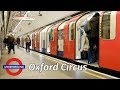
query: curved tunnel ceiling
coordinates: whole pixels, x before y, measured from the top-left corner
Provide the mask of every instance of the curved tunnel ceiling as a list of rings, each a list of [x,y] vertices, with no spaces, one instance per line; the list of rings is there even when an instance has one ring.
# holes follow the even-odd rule
[[[31,31],[41,27],[48,24],[60,19],[75,13],[79,12],[81,11],[29,11],[31,12],[27,14],[29,15],[27,16],[32,17],[36,19],[33,21],[24,21],[20,22],[20,20],[14,20],[13,18],[17,16],[22,16],[20,15],[24,16],[25,15],[27,11],[10,11],[10,16],[8,24],[8,28],[7,29],[8,33],[14,31],[15,31],[16,36],[18,36]],[[17,28],[16,29],[16,30],[13,29]]]

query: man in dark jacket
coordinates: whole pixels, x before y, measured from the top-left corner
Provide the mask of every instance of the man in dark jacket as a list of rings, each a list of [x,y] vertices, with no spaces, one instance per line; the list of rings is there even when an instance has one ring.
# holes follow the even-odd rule
[[[89,63],[95,62],[99,59],[98,55],[99,57],[99,50],[98,52],[99,48],[99,13],[97,13],[89,20],[91,21],[88,21],[86,30],[85,31],[87,34],[89,42],[90,48],[89,47],[89,52],[91,56],[90,55],[91,58]]]
[[[17,44],[18,49],[20,45],[20,38],[18,36],[16,40]]]
[[[15,39],[14,37],[11,33],[9,37],[8,35],[8,54],[10,54],[11,50],[12,48],[13,50],[14,55],[15,53],[15,47],[14,49]]]
[[[30,52],[31,40],[29,35],[27,35],[25,39],[26,45],[26,52],[28,50]]]
[[[3,41],[3,42],[5,46],[6,49],[7,43],[7,37],[5,37]]]

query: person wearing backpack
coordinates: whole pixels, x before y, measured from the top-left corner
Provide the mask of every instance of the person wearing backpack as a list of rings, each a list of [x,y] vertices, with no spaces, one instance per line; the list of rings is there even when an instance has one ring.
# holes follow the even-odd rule
[[[8,35],[8,43],[7,41],[8,47],[8,54],[10,54],[12,48],[13,51],[13,54],[15,54],[15,48],[14,47],[15,43],[15,39],[13,35],[11,33],[9,37]]]
[[[25,39],[26,45],[26,53],[28,49],[29,53],[30,52],[31,40],[29,35],[27,35]]]

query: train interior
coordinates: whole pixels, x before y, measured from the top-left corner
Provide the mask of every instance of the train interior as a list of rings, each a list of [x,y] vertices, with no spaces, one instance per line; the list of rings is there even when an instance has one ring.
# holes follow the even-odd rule
[[[80,33],[80,41],[79,41],[81,45],[80,44],[80,49],[81,59],[77,60],[76,58],[77,63],[78,62],[84,63],[92,66],[99,67],[98,63],[99,57],[99,21],[100,13],[92,13],[88,15],[82,17],[83,19],[81,25],[79,25]]]

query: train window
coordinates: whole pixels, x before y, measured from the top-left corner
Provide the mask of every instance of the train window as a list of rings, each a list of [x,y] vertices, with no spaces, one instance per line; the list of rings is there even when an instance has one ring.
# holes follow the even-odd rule
[[[58,38],[59,40],[63,40],[63,31],[64,29],[60,30],[58,30]]]
[[[53,40],[54,38],[54,30],[52,28],[49,34],[50,40]]]
[[[69,28],[69,40],[74,40],[75,38],[75,22],[71,22]]]
[[[101,35],[103,39],[111,39],[110,36],[110,14],[112,13],[107,13],[102,16],[101,29]]]

